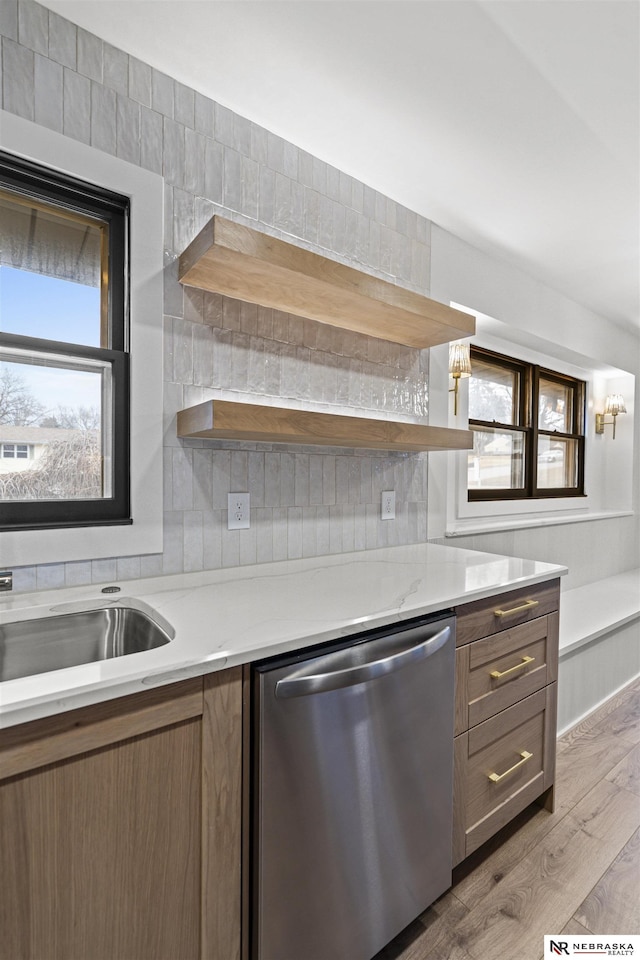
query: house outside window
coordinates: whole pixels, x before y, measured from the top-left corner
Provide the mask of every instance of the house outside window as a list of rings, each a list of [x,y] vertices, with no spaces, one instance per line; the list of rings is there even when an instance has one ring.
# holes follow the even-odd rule
[[[584,495],[584,437],[586,385],[583,381],[490,351],[471,346],[472,374],[469,383],[469,426],[474,436],[474,449],[468,456],[468,501],[533,499]]]
[[[130,523],[129,464],[129,383],[127,283],[128,201],[124,197],[0,152],[0,443],[2,450],[0,477],[0,530]]]
[[[29,459],[33,454],[32,452],[33,448],[28,444],[2,443],[0,446],[0,455],[4,458]]]

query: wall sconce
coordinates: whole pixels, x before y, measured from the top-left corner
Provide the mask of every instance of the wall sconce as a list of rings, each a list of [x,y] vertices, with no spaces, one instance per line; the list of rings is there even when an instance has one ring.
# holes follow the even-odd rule
[[[621,394],[613,394],[606,397],[604,413],[600,414],[596,413],[596,425],[595,430],[596,434],[603,434],[606,425],[613,425],[613,431],[612,439],[615,439],[616,417],[627,412],[624,400]],[[611,416],[613,420],[607,421],[604,417]]]
[[[470,348],[468,343],[455,342],[450,344],[449,355],[449,374],[454,380],[454,387],[449,389],[449,392],[454,392],[454,416],[457,416],[458,410],[458,396],[459,382],[460,378],[471,376]]]

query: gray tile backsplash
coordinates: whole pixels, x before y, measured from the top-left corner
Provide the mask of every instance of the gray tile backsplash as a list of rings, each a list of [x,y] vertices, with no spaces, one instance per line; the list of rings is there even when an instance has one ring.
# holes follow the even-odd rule
[[[102,83],[103,77],[103,41],[82,28],[77,29],[77,68],[79,73],[96,82]],[[19,6],[25,5],[24,0],[20,0]]]
[[[86,144],[90,144],[91,132],[91,81],[87,78],[66,67],[63,74],[63,133],[67,136]]]
[[[116,120],[116,95],[113,90],[100,84],[95,81],[91,81],[91,146],[108,153],[115,155],[117,139]]]
[[[103,48],[103,83],[107,86],[111,88],[117,93],[128,96],[129,72],[129,58],[126,53],[106,42]]]
[[[133,57],[129,57],[128,69],[129,73],[129,80],[128,95],[134,100],[148,107],[151,107],[151,78],[152,72],[150,66]]]
[[[35,111],[35,91],[34,72],[35,56],[32,51],[20,45],[7,37],[2,37],[3,94],[3,109],[29,120],[33,120]]]
[[[48,10],[36,3],[18,3],[18,39],[21,45],[30,49],[39,54],[48,55],[49,51],[49,33]]]
[[[63,132],[63,66],[43,56],[36,53],[34,67],[35,98],[34,111],[34,118],[35,122],[58,132]]]
[[[49,57],[62,65],[75,70],[77,66],[77,29],[75,25],[63,18],[49,11]]]
[[[17,0],[4,0],[0,5],[0,35],[9,39],[16,41],[18,40],[18,4]]]
[[[15,573],[16,590],[105,581],[321,555],[426,539],[427,456],[418,454],[177,439],[174,414],[183,406],[217,397],[400,420],[425,419],[428,406],[428,353],[182,286],[177,282],[177,257],[215,212],[416,291],[428,294],[430,267],[430,222],[312,155],[29,0],[3,0],[1,14],[4,109],[165,176],[164,379],[164,554],[25,567]],[[226,530],[226,495],[234,490],[251,492],[251,528],[243,532]],[[396,489],[397,520],[380,522],[380,495],[384,489]]]

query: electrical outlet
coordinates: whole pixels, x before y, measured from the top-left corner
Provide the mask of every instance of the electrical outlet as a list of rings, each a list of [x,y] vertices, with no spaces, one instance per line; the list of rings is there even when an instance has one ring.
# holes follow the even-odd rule
[[[395,519],[395,491],[391,490],[389,491],[383,491],[381,495],[381,519],[384,520]]]
[[[228,493],[228,530],[241,529],[248,529],[250,526],[250,493]]]

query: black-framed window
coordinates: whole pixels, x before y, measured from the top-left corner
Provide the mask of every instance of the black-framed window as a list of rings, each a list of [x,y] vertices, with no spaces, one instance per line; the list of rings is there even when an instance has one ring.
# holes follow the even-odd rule
[[[474,436],[474,446],[468,457],[468,497],[470,501],[530,499],[584,495],[584,437],[586,385],[583,381],[537,365],[523,362],[491,351],[471,346],[471,373],[469,384],[469,426]]]
[[[27,447],[32,453],[12,470],[11,457],[3,458],[0,473],[0,530],[130,523],[128,300],[128,237],[129,207],[128,198],[0,152],[0,446]]]

